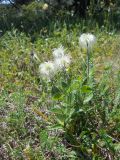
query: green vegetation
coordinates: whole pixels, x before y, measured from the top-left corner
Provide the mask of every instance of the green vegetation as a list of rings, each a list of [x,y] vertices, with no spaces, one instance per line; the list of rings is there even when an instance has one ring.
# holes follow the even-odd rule
[[[38,37],[34,43],[30,43],[30,38],[14,29],[10,32],[7,32],[0,40],[0,44],[1,82],[0,80],[1,92],[0,102],[1,110],[1,139],[2,145],[1,150],[3,159],[26,159],[54,159],[103,159],[111,157],[111,159],[119,159],[119,151],[120,145],[119,141],[120,123],[120,111],[119,107],[120,97],[120,79],[119,74],[120,70],[119,61],[120,48],[119,44],[120,40],[119,35],[97,31],[94,33],[97,37],[97,42],[92,53],[91,58],[93,62],[93,66],[90,72],[90,77],[88,81],[86,78],[86,67],[85,63],[86,55],[85,50],[81,51],[78,42],[78,36],[80,32],[80,28],[75,27],[74,30],[68,31],[65,26],[61,31],[55,30],[52,36],[45,38]],[[72,57],[72,62],[70,68],[65,72],[58,72],[53,79],[49,82],[44,81],[40,75],[39,70],[39,64],[53,58],[52,53],[53,49],[59,47],[61,44],[64,45],[65,49]],[[31,52],[35,52],[39,58],[40,62],[31,57]]]
[[[64,10],[56,11],[54,16],[50,11],[43,11],[36,15],[31,12],[32,9],[38,7],[37,3],[32,2],[28,5],[21,5],[25,13],[18,18],[11,13],[16,13],[16,9],[8,6],[7,18],[0,16],[0,21],[4,20],[0,27],[2,31],[0,38],[0,144],[0,156],[2,160],[89,160],[120,160],[120,34],[117,26],[113,25],[113,17],[102,15],[104,17],[102,22],[97,20],[93,15],[92,10],[90,12],[89,19],[82,19],[77,15],[71,16],[71,12]],[[56,48],[64,50],[66,57],[61,61],[56,61],[54,52]],[[85,41],[81,42],[80,37],[84,33],[92,33],[97,38],[92,37],[91,43]],[[44,62],[51,63],[45,68],[53,67],[53,72],[47,72],[43,66]],[[97,41],[90,49],[92,41]],[[58,66],[59,63],[63,63],[63,66]],[[55,67],[51,66],[54,61]],[[3,8],[0,12],[5,11]],[[11,21],[14,24],[10,25]],[[18,24],[22,21],[21,25]],[[40,3],[39,7],[42,7]],[[60,18],[58,20],[58,14]]]

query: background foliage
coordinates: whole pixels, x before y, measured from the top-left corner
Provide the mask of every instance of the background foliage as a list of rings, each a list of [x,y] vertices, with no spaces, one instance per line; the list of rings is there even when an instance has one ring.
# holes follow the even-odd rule
[[[18,0],[14,1],[10,1],[10,4],[5,5],[1,4],[0,7],[0,24],[1,22],[0,28],[3,32],[7,30],[8,30],[14,26],[14,27],[26,32],[27,33],[31,33],[31,31],[33,35],[33,29],[35,32],[39,32],[39,29],[44,27],[50,30],[51,28],[50,26],[52,22],[60,21],[63,25],[64,21],[72,23],[78,22],[82,19],[87,19],[87,21],[91,20],[91,19],[100,26],[107,26],[108,29],[119,28],[120,24],[119,25],[120,11],[120,0],[116,1],[104,0],[105,1],[88,0],[84,1],[80,0],[72,0],[66,1],[62,0],[56,1],[57,0],[43,1],[45,0],[37,1],[25,1],[21,1]],[[48,4],[48,8],[44,9],[44,3]]]

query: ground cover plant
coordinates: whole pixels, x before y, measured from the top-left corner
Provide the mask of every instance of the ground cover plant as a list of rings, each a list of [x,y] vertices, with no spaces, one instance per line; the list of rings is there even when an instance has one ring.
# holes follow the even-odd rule
[[[10,31],[6,32],[0,39],[0,113],[1,117],[0,128],[0,140],[1,144],[0,149],[0,157],[7,160],[11,159],[14,160],[21,159],[36,160],[53,159],[62,160],[91,159],[96,160],[100,159],[117,160],[120,158],[120,78],[120,37],[119,33],[109,32],[104,28],[100,29],[96,26],[94,30],[85,25],[77,24],[68,29],[67,25],[65,23],[61,28],[54,26],[52,34],[41,31],[37,34],[33,43],[32,38],[24,33],[14,28]],[[91,33],[86,35],[83,35],[84,32]]]

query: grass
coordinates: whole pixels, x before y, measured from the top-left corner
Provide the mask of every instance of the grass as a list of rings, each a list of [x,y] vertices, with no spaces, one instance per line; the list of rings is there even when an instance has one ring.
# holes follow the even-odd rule
[[[94,33],[97,38],[97,43],[92,54],[93,68],[92,68],[89,81],[86,80],[85,72],[86,68],[84,63],[86,56],[85,50],[81,51],[79,47],[78,40],[80,33],[82,33],[81,29],[77,26],[68,31],[65,25],[62,29],[56,29],[52,35],[47,36],[47,32],[43,37],[38,35],[33,43],[31,42],[31,38],[20,32],[14,29],[10,32],[6,32],[0,39],[0,91],[0,111],[1,117],[0,128],[0,138],[1,144],[0,153],[2,158],[7,160],[12,159],[44,160],[49,159],[54,160],[94,159],[96,160],[101,159],[113,159],[118,160],[120,155],[120,138],[119,136],[120,128],[120,62],[119,58],[120,52],[120,41],[119,34],[111,33],[97,29],[96,28]],[[52,54],[53,49],[58,47],[62,44],[65,48],[65,51],[72,56],[72,63],[69,69],[64,73],[60,72],[53,78],[52,82],[47,82],[42,79],[38,70],[39,64],[50,59],[53,59]],[[31,58],[31,53],[32,51],[36,53],[40,60],[39,62]]]

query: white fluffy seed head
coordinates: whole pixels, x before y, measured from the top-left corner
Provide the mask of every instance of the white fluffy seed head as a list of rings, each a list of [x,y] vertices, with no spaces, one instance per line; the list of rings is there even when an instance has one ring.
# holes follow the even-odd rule
[[[81,48],[84,48],[90,50],[92,49],[96,41],[96,38],[93,34],[89,33],[83,33],[79,38],[79,44]]]
[[[42,9],[45,10],[49,9],[48,8],[48,4],[46,3],[44,4]]]
[[[65,55],[60,58],[56,58],[54,61],[55,65],[57,69],[58,70],[69,67],[69,66],[71,62],[71,57],[69,55]]]
[[[64,56],[64,48],[65,47],[61,46],[58,48],[54,49],[53,53],[53,57],[56,59],[57,58],[62,58],[60,57]]]
[[[39,68],[40,74],[41,74],[43,78],[51,79],[53,75],[54,75],[56,70],[55,67],[54,63],[50,61],[46,62],[45,62],[41,64],[40,64]]]

